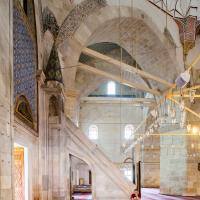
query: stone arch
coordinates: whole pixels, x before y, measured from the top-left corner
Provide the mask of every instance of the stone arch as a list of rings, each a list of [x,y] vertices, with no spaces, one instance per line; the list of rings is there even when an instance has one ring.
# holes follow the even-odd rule
[[[83,21],[92,13],[96,11],[105,6],[106,6],[106,0],[92,0],[94,1],[89,0],[85,0],[76,6],[75,7],[65,19],[62,24],[59,31],[58,37],[56,41],[57,46],[58,45],[63,42],[66,38],[68,38],[72,37],[75,32],[80,26]]]
[[[102,84],[109,80],[105,78],[97,75],[91,74],[80,69],[78,69],[76,73],[76,78],[75,83],[76,89],[80,91],[80,96],[82,97],[87,96],[96,89]],[[132,66],[137,66],[137,68],[141,69],[141,68],[136,62],[133,58],[125,49],[120,47],[118,44],[110,42],[101,42],[99,43],[95,43],[87,47],[90,48],[101,53],[114,58],[119,59],[121,54],[123,55],[122,61]],[[90,57],[81,53],[79,60],[79,62],[88,64],[92,66],[94,66],[102,70],[105,70],[113,74],[121,74],[120,69],[116,69],[112,67],[113,66],[103,62],[99,63],[97,59],[93,58],[90,58]],[[127,77],[129,80],[134,79],[135,82],[146,85],[147,87],[151,87],[147,79],[145,79],[141,77],[136,74],[135,74],[130,77]],[[96,62],[98,63],[96,66]]]
[[[65,84],[70,87],[74,87],[74,83],[76,74],[76,66],[80,55],[83,48],[93,43],[98,42],[105,41],[105,33],[101,40],[97,37],[100,30],[106,30],[114,22],[116,26],[117,21],[119,21],[119,8],[112,2],[108,0],[107,6],[101,7],[98,11],[94,12],[89,15],[79,19],[80,20],[71,33],[71,35],[67,34],[64,35],[64,27],[74,27],[70,24],[73,23],[73,18],[76,22],[77,19],[72,15],[68,15],[68,20],[66,19],[60,29],[56,43],[60,53],[62,60],[62,65],[66,68],[63,72],[63,77]],[[162,55],[159,48],[158,55],[154,54],[154,57],[150,56],[150,60],[146,60],[144,64],[144,57],[136,58],[136,60],[139,59],[143,60],[142,62],[138,62],[144,70],[153,73],[155,72],[156,75],[160,75],[159,70],[165,69],[163,74],[167,73],[169,75],[161,78],[167,78],[168,81],[173,82],[175,78],[177,73],[183,70],[182,65],[182,61],[178,62],[177,60],[182,60],[182,48],[174,49],[174,51],[168,50],[172,47],[168,45],[169,49],[166,48],[167,39],[164,34],[165,26],[162,25],[165,21],[165,15],[161,12],[150,6],[150,5],[146,5],[145,1],[141,0],[140,2],[144,6],[138,5],[134,5],[134,13],[129,6],[121,6],[121,16],[124,20],[128,20],[133,19],[137,22],[141,22],[146,29],[146,31],[154,38],[154,42],[149,35],[149,41],[154,43],[159,44],[162,50]],[[178,32],[178,28],[175,22],[171,19],[168,24],[168,29],[169,33],[173,33],[173,39],[176,46],[180,46],[180,42]],[[155,12],[161,17],[159,17],[161,21],[158,22],[157,15],[151,14]],[[160,89],[158,85],[152,83],[152,87]],[[124,44],[124,48],[129,52],[130,52],[125,45]],[[173,68],[177,70],[171,74]],[[145,41],[142,46],[145,50]],[[145,8],[149,6],[149,11]],[[165,68],[161,65],[166,65],[166,68]],[[154,65],[150,68],[149,65]],[[71,67],[67,70],[66,69],[67,67]],[[169,67],[171,71],[169,74]],[[60,34],[63,34],[62,38]],[[114,42],[118,41],[111,41]]]

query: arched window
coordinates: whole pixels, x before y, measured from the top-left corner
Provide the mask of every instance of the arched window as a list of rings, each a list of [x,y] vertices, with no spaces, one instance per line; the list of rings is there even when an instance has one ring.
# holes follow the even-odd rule
[[[133,176],[132,171],[131,169],[124,169],[124,174],[127,179],[131,181],[132,181]]]
[[[98,127],[95,125],[90,125],[89,130],[89,139],[93,140],[97,140],[98,138]]]
[[[128,140],[132,138],[133,137],[134,127],[133,125],[129,124],[125,126],[124,138]]]
[[[115,95],[116,93],[116,86],[115,82],[111,81],[109,83],[108,81],[107,90],[107,94],[110,95]]]

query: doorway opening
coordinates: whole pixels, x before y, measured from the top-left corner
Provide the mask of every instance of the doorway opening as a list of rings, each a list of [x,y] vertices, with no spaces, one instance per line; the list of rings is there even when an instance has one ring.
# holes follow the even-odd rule
[[[70,155],[70,176],[71,194],[71,199],[74,200],[92,200],[92,172],[88,164],[84,161],[72,155]]]
[[[28,152],[27,148],[16,143],[14,145],[14,167],[15,185],[15,200],[28,200]]]

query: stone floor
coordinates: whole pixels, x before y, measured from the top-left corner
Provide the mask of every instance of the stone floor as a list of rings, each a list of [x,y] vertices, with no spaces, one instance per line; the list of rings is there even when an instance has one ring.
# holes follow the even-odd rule
[[[143,188],[142,191],[142,196],[141,200],[195,200],[199,199],[200,200],[200,197],[180,197],[168,196],[159,194],[159,190],[157,189],[151,189]]]

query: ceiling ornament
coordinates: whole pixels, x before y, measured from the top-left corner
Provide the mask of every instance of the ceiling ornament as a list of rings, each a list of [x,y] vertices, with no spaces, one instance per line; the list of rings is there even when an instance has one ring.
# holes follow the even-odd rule
[[[51,32],[54,37],[55,40],[58,34],[59,28],[59,27],[56,19],[52,11],[47,7],[43,10],[42,14],[43,28],[43,33],[45,33],[48,29]]]
[[[58,54],[57,50],[54,45],[52,48],[48,62],[46,68],[44,70],[46,77],[46,81],[57,81],[61,83],[63,83],[61,68]]]
[[[183,46],[183,53],[186,57],[188,53],[190,49],[191,49],[195,46],[196,36],[196,35],[200,33],[200,20],[198,14],[198,8],[192,0],[176,0],[169,2],[171,1],[161,0],[146,0],[148,1],[152,4],[154,5],[161,10],[174,19],[177,24],[179,29],[180,39]]]

